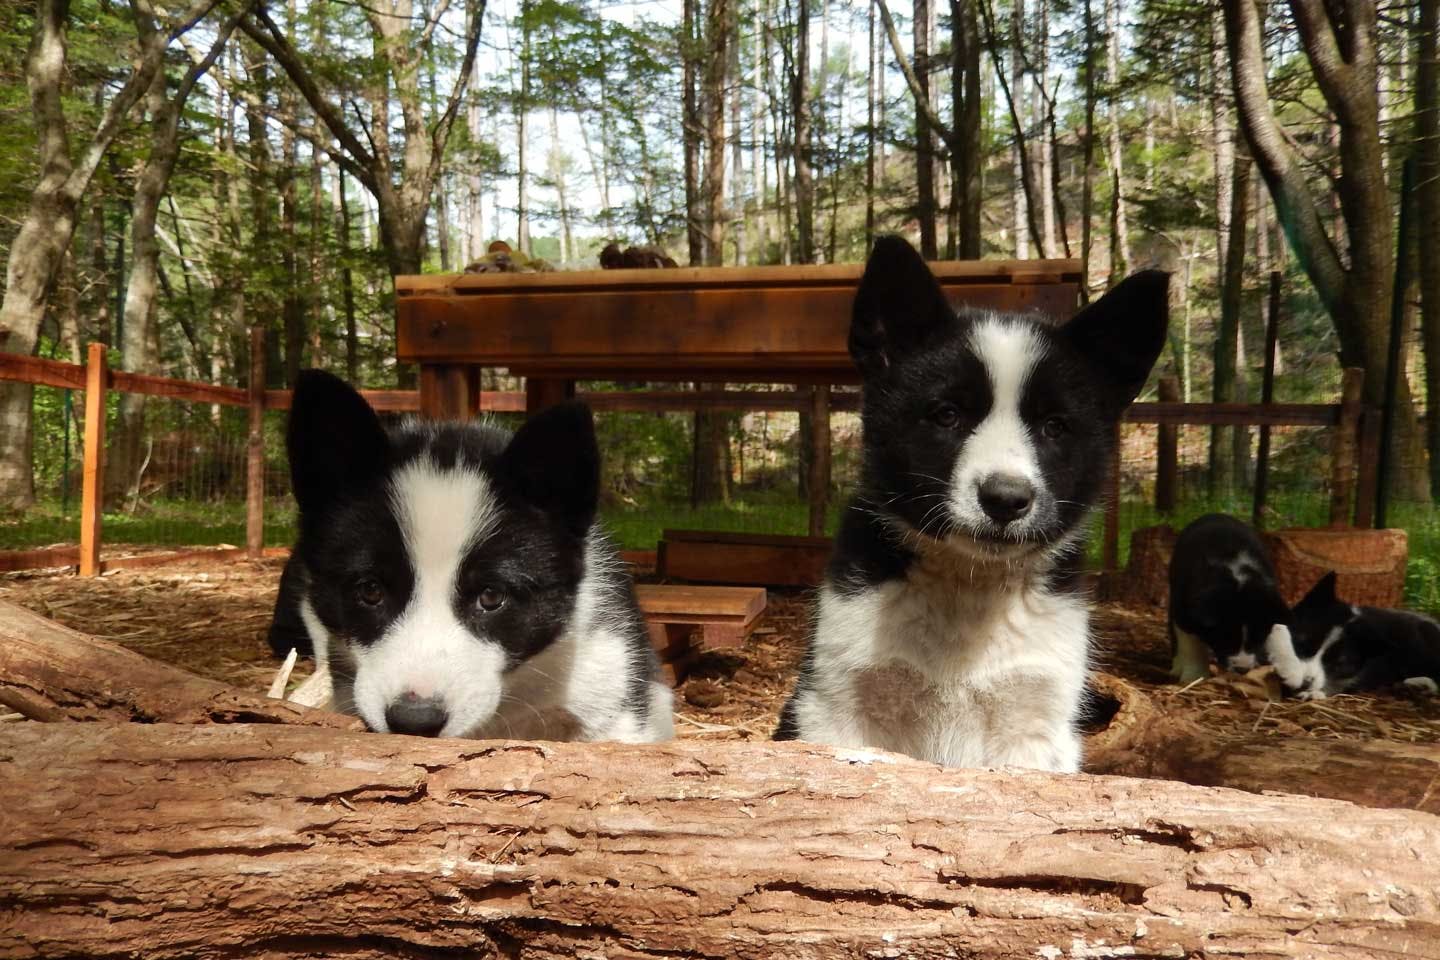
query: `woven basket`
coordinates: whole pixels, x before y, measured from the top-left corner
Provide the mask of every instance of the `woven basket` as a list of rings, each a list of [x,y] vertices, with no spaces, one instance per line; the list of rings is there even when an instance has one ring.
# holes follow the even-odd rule
[[[1297,603],[1329,570],[1337,571],[1337,595],[1345,602],[1362,606],[1397,607],[1402,604],[1408,552],[1408,536],[1402,529],[1369,530],[1357,529],[1290,529],[1263,533],[1263,537],[1275,566],[1282,595],[1289,604]]]

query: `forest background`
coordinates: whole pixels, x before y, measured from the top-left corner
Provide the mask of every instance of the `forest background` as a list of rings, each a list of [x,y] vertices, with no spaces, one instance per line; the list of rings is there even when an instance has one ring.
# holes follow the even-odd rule
[[[287,386],[302,367],[323,366],[367,387],[413,386],[413,371],[395,364],[392,274],[461,271],[498,239],[559,269],[592,268],[606,243],[658,246],[683,263],[714,265],[857,262],[877,233],[904,233],[930,258],[1078,257],[1088,299],[1140,266],[1172,270],[1172,339],[1159,367],[1187,400],[1258,401],[1267,276],[1283,275],[1277,399],[1334,402],[1342,366],[1363,367],[1367,403],[1382,403],[1397,258],[1407,258],[1413,280],[1401,293],[1403,345],[1392,490],[1412,539],[1412,596],[1440,600],[1440,525],[1430,501],[1440,490],[1440,417],[1427,414],[1440,389],[1440,123],[1435,0],[946,0],[287,0],[6,0],[0,6],[0,254],[6,259],[0,350],[80,361],[87,342],[105,342],[118,368],[242,386],[248,377],[248,327],[266,327],[270,386]],[[807,421],[774,411],[745,414],[605,414],[599,419],[606,456],[606,517],[624,543],[648,546],[665,525],[802,532]],[[106,521],[139,543],[232,541],[243,491],[243,412],[129,396],[112,399]],[[0,548],[72,540],[79,404],[59,391],[0,382]],[[1253,477],[1255,430],[1185,428],[1181,437],[1185,516],[1216,507],[1242,511]],[[1323,522],[1326,443],[1313,429],[1276,432],[1273,523]],[[1148,522],[1154,429],[1126,430],[1127,524]],[[854,480],[858,422],[844,413],[833,420],[837,495]],[[269,427],[275,498],[284,500],[279,418]],[[289,509],[271,510],[273,542],[288,538]],[[1402,204],[1416,225],[1409,245],[1396,248]],[[492,374],[488,389],[518,385]]]

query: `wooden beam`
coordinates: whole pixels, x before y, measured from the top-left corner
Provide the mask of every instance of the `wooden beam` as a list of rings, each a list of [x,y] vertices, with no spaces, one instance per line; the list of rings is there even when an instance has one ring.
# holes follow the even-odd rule
[[[138,374],[117,370],[111,372],[108,387],[119,392],[134,393],[198,403],[214,403],[235,406],[247,406],[250,402],[247,390],[241,388],[201,383],[173,378]]]
[[[1269,424],[1279,426],[1334,426],[1339,422],[1340,408],[1334,404],[1278,404],[1144,402],[1132,404],[1126,411],[1124,421],[1130,423],[1160,423],[1221,426],[1248,426]]]
[[[247,463],[246,515],[247,519],[246,548],[252,558],[258,559],[262,554],[264,542],[265,456],[264,442],[265,392],[265,328],[256,324],[250,331],[250,352]]]
[[[0,380],[9,380],[41,386],[47,386],[65,389],[84,389],[86,381],[86,365],[46,359],[27,355],[0,352]]]
[[[106,423],[106,406],[107,364],[106,345],[92,342],[88,347],[86,373],[83,457],[82,503],[80,531],[79,570],[81,576],[96,576],[100,574]]]
[[[462,420],[471,418],[479,407],[479,381],[478,368],[468,364],[439,364],[422,366],[420,372],[419,408],[422,415],[431,419],[450,420]]]

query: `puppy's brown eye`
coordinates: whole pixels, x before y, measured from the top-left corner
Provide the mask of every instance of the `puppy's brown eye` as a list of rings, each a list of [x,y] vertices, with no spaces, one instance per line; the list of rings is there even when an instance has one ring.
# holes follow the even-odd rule
[[[1062,437],[1069,431],[1069,425],[1062,417],[1051,417],[1046,419],[1042,425],[1042,433],[1044,437],[1054,440]]]
[[[372,607],[377,606],[385,600],[385,592],[383,586],[376,580],[372,578],[367,578],[356,584],[355,591],[356,599],[363,605]]]
[[[930,418],[937,426],[946,429],[954,428],[959,422],[960,416],[958,408],[951,404],[942,404],[931,411]]]
[[[481,611],[491,613],[500,609],[506,601],[506,596],[502,591],[492,588],[487,588],[479,593],[476,599],[476,604]]]

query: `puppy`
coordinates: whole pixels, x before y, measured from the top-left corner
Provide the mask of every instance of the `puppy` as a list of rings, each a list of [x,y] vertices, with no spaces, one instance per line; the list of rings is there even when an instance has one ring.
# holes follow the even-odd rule
[[[1265,643],[1273,625],[1287,622],[1289,611],[1279,593],[1275,573],[1263,541],[1249,525],[1225,514],[1207,514],[1188,524],[1177,539],[1169,570],[1170,591],[1168,627],[1173,658],[1171,676],[1182,684],[1207,676],[1212,655],[1228,670],[1244,672],[1265,661]]]
[[[1428,617],[1405,611],[1348,605],[1336,596],[1336,575],[1333,571],[1321,579],[1293,610],[1289,623],[1274,626],[1266,641],[1267,653],[1287,693],[1301,699],[1320,699],[1337,694],[1384,688],[1401,683],[1433,696],[1440,688],[1440,625]]]
[[[1088,667],[1089,607],[1077,584],[1088,515],[1100,497],[1118,420],[1145,381],[1166,337],[1167,277],[1152,271],[1128,278],[1062,327],[1043,316],[952,308],[926,265],[905,240],[887,236],[876,243],[855,299],[849,345],[864,380],[862,480],[847,509],[820,594],[814,629],[795,692],[784,709],[775,737],[890,750],[951,766],[1016,766],[1075,772],[1082,759],[1077,725]]]
[[[658,666],[627,574],[595,522],[599,482],[599,457],[590,410],[578,403],[558,406],[531,419],[513,435],[488,424],[406,422],[388,434],[360,394],[328,373],[305,371],[295,387],[287,437],[293,488],[299,508],[299,538],[283,575],[270,640],[277,653],[309,647],[332,677],[334,706],[357,715],[374,731],[461,737],[652,741],[672,736],[671,692],[656,680]]]

